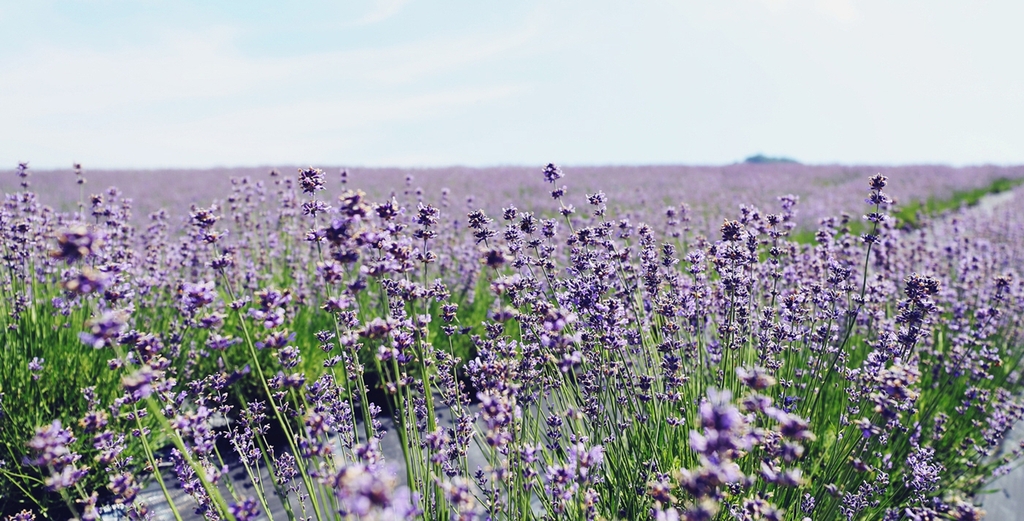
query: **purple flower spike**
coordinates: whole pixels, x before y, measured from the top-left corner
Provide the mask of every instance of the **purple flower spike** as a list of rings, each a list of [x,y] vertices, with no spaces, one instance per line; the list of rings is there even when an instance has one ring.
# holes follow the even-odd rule
[[[257,519],[260,513],[256,499],[252,497],[245,497],[242,501],[230,504],[228,508],[230,514],[238,521],[248,521]]]
[[[322,170],[311,167],[299,170],[299,183],[304,193],[312,194],[325,189],[325,174]]]
[[[564,175],[560,169],[555,165],[550,163],[543,169],[543,174],[546,182],[553,183],[562,178]]]
[[[35,381],[39,379],[41,375],[39,374],[43,369],[44,359],[36,357],[32,357],[34,358],[28,363],[28,369],[33,373],[32,378]]]
[[[57,238],[58,250],[51,253],[52,257],[65,261],[69,264],[98,253],[98,248],[102,243],[102,235],[98,231],[84,225],[75,225],[59,234]]]
[[[44,480],[48,489],[56,491],[72,487],[86,475],[88,469],[79,468],[76,464],[82,456],[71,451],[69,447],[75,440],[70,430],[63,428],[59,420],[54,420],[50,425],[38,428],[35,435],[28,443],[28,447],[33,454],[33,458],[25,458],[25,463],[49,470],[51,474]]]
[[[117,310],[115,311],[106,311],[101,316],[90,320],[87,324],[87,330],[79,334],[80,339],[86,344],[96,349],[99,349],[110,345],[118,336],[124,327],[127,321],[127,310]]]

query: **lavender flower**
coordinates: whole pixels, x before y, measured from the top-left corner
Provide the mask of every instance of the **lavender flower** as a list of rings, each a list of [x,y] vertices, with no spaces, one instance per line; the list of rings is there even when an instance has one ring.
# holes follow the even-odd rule
[[[127,310],[114,310],[105,312],[100,316],[94,318],[87,322],[87,330],[79,334],[79,336],[83,343],[92,347],[98,349],[108,346],[116,339],[123,329],[128,319]]]
[[[76,441],[70,430],[63,428],[59,420],[54,420],[50,425],[37,428],[35,435],[28,443],[28,448],[32,451],[33,457],[24,459],[25,464],[32,465],[47,469],[51,475],[44,480],[48,489],[56,491],[72,487],[87,474],[88,468],[79,468],[76,463],[80,460],[81,456],[71,451],[69,446]]]
[[[762,390],[776,384],[775,378],[768,374],[766,370],[757,366],[750,370],[741,366],[736,368],[737,377],[747,386],[755,390]]]
[[[75,225],[57,235],[58,250],[51,253],[52,257],[62,260],[70,264],[85,258],[96,255],[99,247],[103,242],[101,234],[95,230],[84,225]]]
[[[322,170],[311,167],[304,169],[299,169],[299,183],[304,193],[311,194],[325,189],[325,175]]]
[[[107,287],[111,285],[111,279],[106,274],[88,267],[84,267],[79,271],[71,275],[68,279],[64,281],[63,286],[68,292],[80,295],[103,292]]]
[[[564,174],[562,172],[558,167],[550,163],[544,168],[543,173],[545,181],[549,183],[554,183],[558,180],[562,178]]]
[[[135,402],[148,398],[153,392],[153,388],[155,383],[161,374],[148,365],[143,365],[140,369],[122,379],[122,384],[131,400]]]
[[[10,515],[7,519],[7,521],[33,521],[36,519],[35,514],[31,511],[26,509],[14,514]]]
[[[907,464],[909,469],[909,473],[906,477],[906,486],[919,494],[924,494],[932,491],[936,489],[939,483],[941,472],[944,470],[941,464],[935,463],[933,459],[934,454],[934,450],[928,447],[918,447],[907,457]]]
[[[213,281],[207,281],[198,283],[182,283],[180,291],[182,304],[187,311],[194,312],[214,302],[216,295]]]
[[[247,497],[238,502],[232,503],[229,506],[229,513],[238,521],[248,521],[257,519],[260,513],[257,501],[254,497]]]
[[[390,520],[413,519],[417,512],[410,491],[404,487],[397,487],[394,477],[379,467],[373,467],[361,464],[350,464],[341,467],[338,471],[325,479],[325,484],[332,488],[337,497],[339,509],[338,513],[344,516],[350,515],[359,519],[376,520]]]
[[[37,381],[40,377],[40,373],[42,372],[44,359],[38,357],[34,357],[28,364],[28,368],[32,373],[32,380]]]

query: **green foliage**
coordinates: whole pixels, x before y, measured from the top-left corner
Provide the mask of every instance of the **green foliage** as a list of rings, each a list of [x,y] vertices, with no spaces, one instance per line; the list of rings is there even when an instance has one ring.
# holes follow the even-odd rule
[[[34,435],[35,429],[59,419],[64,426],[75,426],[90,408],[81,390],[88,387],[95,388],[97,398],[103,403],[111,403],[121,393],[119,373],[109,369],[108,363],[114,354],[108,350],[96,350],[82,343],[78,335],[90,314],[89,307],[75,308],[66,318],[50,303],[50,299],[59,294],[41,284],[35,301],[22,313],[19,320],[11,320],[8,312],[0,316],[0,436],[0,459],[5,461],[0,470],[0,511],[10,511],[35,506],[45,511],[59,502],[59,497],[43,493],[43,476],[33,467],[20,465],[27,453],[26,443]],[[93,459],[97,453],[88,436],[79,436],[73,448],[82,455],[84,466],[95,466]],[[101,472],[93,472],[87,475],[83,484],[88,490],[105,488],[106,480]],[[126,453],[140,462],[144,459],[141,443],[134,437],[129,439]],[[44,359],[42,370],[35,373],[29,370],[29,363],[35,358]],[[123,431],[130,431],[134,424],[111,419]],[[7,504],[8,500],[35,503]]]
[[[1008,191],[1024,182],[1024,179],[1015,179],[999,178],[987,186],[972,189],[955,191],[951,196],[944,198],[931,197],[926,200],[915,200],[898,206],[894,214],[899,226],[904,226],[910,228],[919,228],[926,218],[938,215],[944,212],[958,209],[964,206],[975,206],[981,201],[983,197]]]
[[[1009,191],[1015,187],[1024,184],[1024,178],[999,178],[986,186],[968,190],[960,190],[945,198],[931,197],[924,201],[920,200],[915,200],[897,205],[891,216],[896,219],[897,227],[912,229],[920,228],[926,220],[948,211],[977,205],[984,197]],[[799,244],[813,245],[817,242],[816,235],[818,231],[805,228],[793,230],[789,235],[788,239]],[[847,228],[852,235],[859,235],[867,231],[865,224],[860,219],[847,223]]]
[[[785,157],[773,157],[762,154],[757,154],[747,157],[744,161],[744,163],[753,164],[775,164],[779,163],[788,164],[799,164],[799,162],[791,158]]]

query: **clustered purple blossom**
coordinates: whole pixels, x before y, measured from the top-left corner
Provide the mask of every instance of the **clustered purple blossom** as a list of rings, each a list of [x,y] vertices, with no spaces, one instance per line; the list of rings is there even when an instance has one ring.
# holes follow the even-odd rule
[[[52,252],[52,256],[70,264],[95,255],[102,242],[102,235],[93,228],[79,224],[62,231],[57,237],[57,250]]]
[[[350,464],[342,467],[335,473],[325,478],[326,482],[334,492],[338,501],[338,513],[344,516],[353,516],[357,519],[376,520],[409,519],[415,517],[416,509],[412,495],[408,488],[397,485],[394,475],[379,465]]]
[[[126,311],[122,310],[111,310],[105,312],[101,315],[90,320],[86,325],[86,331],[80,332],[80,337],[83,342],[93,348],[98,349],[109,346],[117,339],[124,328],[127,321]]]
[[[41,373],[43,369],[43,364],[45,360],[38,357],[34,357],[28,364],[28,368],[33,374],[32,379],[37,381],[41,377]]]
[[[28,447],[32,452],[32,457],[25,460],[25,464],[32,465],[48,469],[49,475],[45,480],[46,487],[51,490],[58,491],[72,487],[87,473],[88,469],[77,465],[82,456],[71,450],[70,446],[76,441],[70,429],[64,428],[59,420],[54,420],[51,424],[37,429],[35,435],[28,443]]]

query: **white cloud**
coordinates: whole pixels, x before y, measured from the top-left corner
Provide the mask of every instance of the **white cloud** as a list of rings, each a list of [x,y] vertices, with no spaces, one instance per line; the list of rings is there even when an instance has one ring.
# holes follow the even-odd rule
[[[246,60],[232,49],[229,31],[213,30],[202,33],[181,33],[162,39],[159,45],[147,48],[128,48],[111,52],[53,47],[40,48],[8,63],[0,74],[0,111],[22,118],[67,114],[95,113],[118,107],[172,100],[209,98],[237,95],[254,83],[272,79],[275,71],[262,67],[258,61]]]
[[[755,0],[771,11],[776,13],[789,11],[794,9],[805,10],[810,10],[821,16],[837,21],[847,23],[859,21],[861,17],[861,13],[852,0]]]
[[[493,58],[528,43],[537,31],[533,26],[503,35],[475,35],[434,40],[399,46],[317,53],[295,57],[254,57],[243,54],[235,46],[235,34],[229,29],[217,29],[199,33],[170,33],[155,46],[104,52],[88,49],[49,47],[37,50],[0,67],[0,113],[21,120],[51,115],[100,113],[113,109],[163,102],[220,99],[263,92],[284,93],[285,97],[344,93],[347,87],[368,88],[397,87]]]
[[[374,0],[372,9],[356,21],[354,25],[367,25],[383,21],[399,13],[410,0]]]
[[[291,57],[248,55],[237,48],[238,33],[229,28],[165,34],[155,45],[103,51],[49,46],[0,62],[0,119],[18,124],[0,126],[0,140],[15,148],[7,153],[31,154],[40,165],[63,161],[54,154],[57,150],[73,151],[80,160],[101,163],[81,150],[106,150],[107,164],[206,164],[214,160],[235,163],[313,156],[342,142],[366,144],[369,129],[382,129],[384,125],[457,114],[465,108],[516,96],[528,88],[524,84],[499,80],[482,80],[463,74],[464,80],[447,80],[450,75],[475,64],[487,62],[528,43],[536,29],[528,26],[512,32],[441,38],[394,46],[315,53]],[[442,73],[448,76],[430,88],[423,80]]]
[[[341,100],[305,100],[267,107],[245,108],[178,122],[158,122],[130,115],[101,122],[104,132],[88,132],[91,123],[40,125],[19,129],[18,137],[32,142],[73,143],[77,154],[73,159],[97,167],[129,167],[135,165],[171,166],[235,165],[259,163],[291,163],[305,161],[337,162],[344,158],[359,157],[361,162],[367,162],[364,150],[371,148],[378,149],[391,138],[389,130],[400,124],[459,114],[479,104],[511,98],[524,92],[525,88],[516,86],[500,86],[484,88],[460,88],[413,95]],[[400,153],[409,143],[383,147],[386,153]],[[42,167],[51,165],[56,158],[49,156],[32,164]],[[387,158],[378,158],[377,164],[395,163]],[[0,140],[5,140],[5,130],[0,129]]]
[[[817,161],[1019,161],[1022,132],[1024,71],[1013,67],[1014,27],[1024,4],[989,2],[921,11],[927,0],[893,3],[882,0],[749,0],[736,3],[608,4],[602,10],[585,3],[508,8],[502,17],[490,7],[462,6],[456,16],[441,9],[424,10],[412,24],[413,5],[363,2],[367,20],[390,21],[353,29],[351,9],[343,21],[327,15],[313,30],[298,17],[283,20],[211,18],[230,25],[168,30],[206,12],[186,9],[165,21],[142,17],[134,32],[107,31],[99,19],[67,21],[70,33],[47,33],[50,17],[15,13],[25,31],[0,50],[0,168],[26,158],[40,167],[80,160],[92,166],[204,165],[345,158],[357,163],[525,161],[540,155],[587,161],[729,161],[761,149]],[[13,21],[11,8],[1,5],[0,19]],[[295,37],[316,32],[307,42]]]
[[[854,4],[852,0],[818,0],[816,3],[816,8],[825,15],[837,21],[848,23],[858,21],[861,17],[860,12]]]
[[[196,127],[213,130],[218,135],[233,135],[250,132],[265,133],[268,126],[278,125],[288,128],[290,133],[319,132],[329,132],[339,130],[357,130],[364,127],[396,121],[414,120],[454,111],[466,106],[510,97],[524,91],[525,87],[513,85],[501,85],[482,88],[454,88],[419,94],[353,98],[340,100],[326,99],[303,100],[274,106],[242,109],[181,124],[170,132],[187,131]]]
[[[303,59],[304,63],[295,63],[296,67],[307,68],[316,60],[334,67],[336,73],[361,79],[391,84],[409,82],[419,79],[427,75],[446,71],[485,60],[524,46],[540,32],[538,26],[530,25],[508,34],[489,36],[477,36],[454,38],[444,38],[416,44],[313,56]]]
[[[760,3],[764,5],[773,11],[780,11],[789,8],[793,4],[793,0],[756,0]]]

